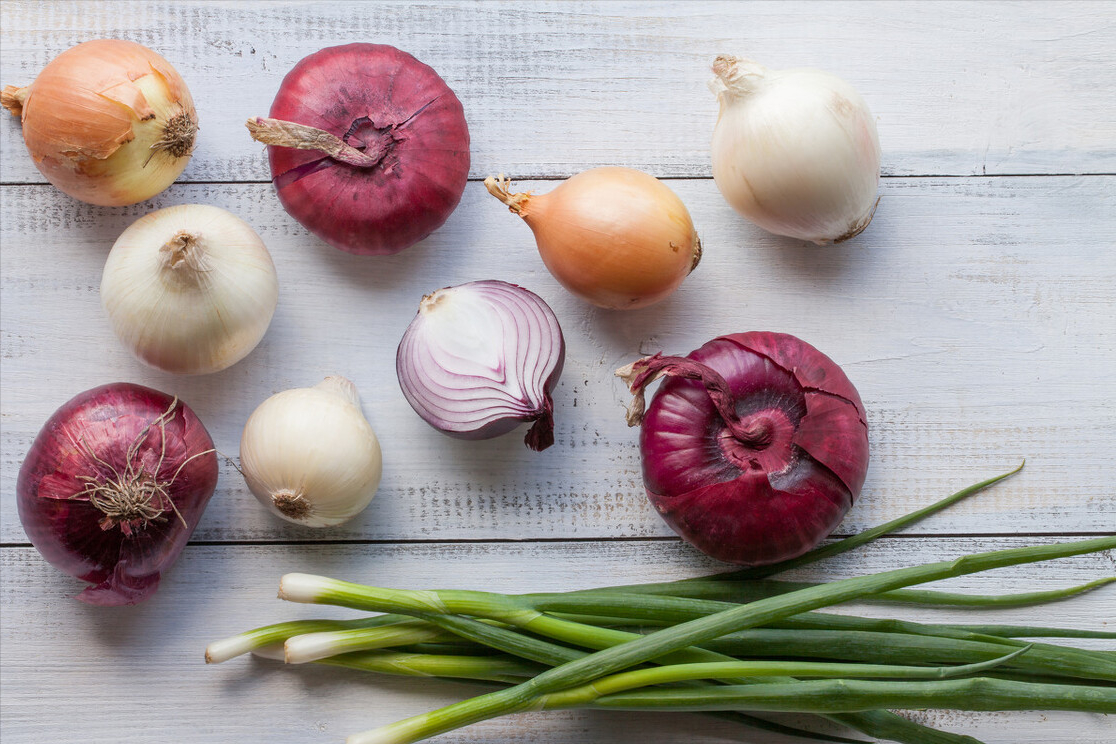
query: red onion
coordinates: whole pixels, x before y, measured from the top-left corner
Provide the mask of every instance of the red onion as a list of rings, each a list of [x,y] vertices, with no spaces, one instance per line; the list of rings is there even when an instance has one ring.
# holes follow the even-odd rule
[[[393,254],[412,246],[442,225],[459,202],[467,180],[470,160],[468,131],[461,102],[433,69],[392,46],[357,43],[323,49],[301,60],[284,78],[267,119],[251,118],[247,125],[254,139],[269,145],[270,167],[279,198],[286,211],[311,232],[334,247],[356,254]]]
[[[486,280],[441,289],[423,297],[418,312],[404,334],[397,351],[397,375],[404,395],[416,412],[433,427],[449,435],[465,439],[485,439],[505,434],[524,422],[535,422],[524,437],[528,447],[539,452],[553,444],[553,404],[551,393],[560,376],[564,360],[564,337],[551,308],[533,292],[503,281]]]
[[[91,583],[77,598],[94,605],[122,605],[139,603],[155,592],[162,574],[180,554],[215,489],[218,469],[212,440],[194,413],[175,397],[135,384],[117,383],[91,389],[74,397],[55,412],[39,433],[20,470],[17,485],[18,510],[25,532],[47,561],[68,574]]]
[[[858,495],[866,477],[869,455],[866,415],[858,393],[841,369],[820,351],[794,336],[761,331],[717,337],[686,357],[646,357],[618,371],[637,396],[629,413],[630,426],[643,421],[640,441],[645,485],[649,499],[672,529],[704,553],[719,560],[744,565],[763,565],[790,559],[811,549],[837,526]],[[660,387],[644,414],[643,388],[661,376],[670,377]]]

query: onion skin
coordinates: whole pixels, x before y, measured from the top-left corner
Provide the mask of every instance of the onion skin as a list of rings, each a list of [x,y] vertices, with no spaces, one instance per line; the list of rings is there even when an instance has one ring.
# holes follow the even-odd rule
[[[565,359],[564,337],[553,311],[540,297],[520,286],[497,280],[484,280],[438,290],[424,297],[417,315],[408,327],[398,347],[396,365],[401,390],[411,407],[432,427],[452,437],[470,440],[488,439],[506,434],[525,422],[533,423],[523,441],[533,451],[541,451],[554,444],[552,392],[560,377]],[[498,323],[497,335],[485,336]]]
[[[608,309],[638,309],[657,303],[673,293],[700,261],[701,245],[685,205],[670,188],[649,174],[634,169],[618,167],[600,167],[578,173],[547,194],[511,194],[503,177],[485,179],[488,190],[528,224],[535,236],[540,256],[549,271],[568,291],[586,302]]]
[[[327,132],[363,152],[381,152],[372,166],[351,165],[314,149],[269,145],[269,161],[278,196],[285,210],[309,231],[337,249],[360,255],[395,254],[422,240],[444,223],[462,197],[470,166],[469,134],[460,100],[432,68],[392,46],[356,43],[323,49],[301,60],[284,78],[270,111],[270,119],[297,123]],[[254,131],[261,120],[249,121],[249,129]]]
[[[218,468],[211,438],[192,410],[179,400],[158,391],[128,383],[114,383],[83,392],[58,409],[40,431],[22,465],[17,482],[17,503],[20,520],[32,543],[49,563],[70,575],[92,584],[76,597],[89,604],[109,606],[137,604],[156,591],[162,574],[178,557],[197,524],[216,487]],[[130,448],[135,450],[130,462],[165,486],[166,499],[151,502],[158,514],[155,518],[111,519],[83,493],[89,482],[104,483],[127,470]],[[162,415],[169,412],[162,427],[158,423]]]
[[[80,201],[103,206],[124,206],[149,199],[167,188],[185,169],[193,149],[198,119],[192,98],[181,76],[166,59],[147,47],[125,40],[103,39],[81,43],[61,53],[45,67],[32,84],[23,88],[5,87],[2,104],[21,119],[24,140],[38,170],[58,189]]]
[[[619,371],[638,396],[630,422],[639,421],[643,387],[661,375],[668,375],[643,415],[640,445],[647,496],[669,526],[693,546],[717,560],[742,565],[767,565],[804,554],[837,527],[859,494],[866,477],[869,455],[866,415],[859,395],[840,367],[806,342],[786,334],[752,332],[718,337],[685,357],[647,357]],[[724,412],[739,419],[730,424]]]

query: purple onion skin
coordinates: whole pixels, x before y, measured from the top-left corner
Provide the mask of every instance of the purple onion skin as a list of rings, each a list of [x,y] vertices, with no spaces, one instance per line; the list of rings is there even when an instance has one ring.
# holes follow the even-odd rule
[[[285,77],[270,111],[270,117],[323,129],[360,150],[378,140],[387,145],[387,152],[374,167],[363,168],[339,162],[318,151],[268,146],[271,171],[281,204],[287,212],[311,232],[337,249],[360,255],[396,254],[425,238],[444,223],[459,202],[465,188],[470,164],[470,138],[461,102],[433,69],[392,46],[355,43],[323,49],[301,60]]]
[[[186,544],[216,487],[218,468],[211,438],[194,413],[179,400],[161,427],[156,420],[170,409],[174,398],[158,391],[130,383],[114,383],[82,392],[58,409],[40,431],[22,465],[17,482],[17,503],[20,520],[32,543],[48,562],[67,574],[91,583],[76,599],[95,605],[110,606],[137,604],[156,591],[162,572],[172,565]],[[83,493],[89,483],[84,476],[103,484],[126,472],[131,448],[134,473],[143,472],[165,485],[165,496],[152,499],[153,517],[110,518]]]
[[[763,434],[748,442],[733,434],[702,382],[673,376],[663,382],[644,415],[641,437],[643,473],[648,498],[671,528],[700,551],[716,559],[739,565],[766,565],[799,556],[814,547],[839,524],[861,490],[867,473],[869,450],[866,414],[859,395],[842,370],[829,358],[805,342],[787,334],[752,332],[718,337],[686,357],[720,373],[731,392],[729,410],[734,407],[743,429]]]

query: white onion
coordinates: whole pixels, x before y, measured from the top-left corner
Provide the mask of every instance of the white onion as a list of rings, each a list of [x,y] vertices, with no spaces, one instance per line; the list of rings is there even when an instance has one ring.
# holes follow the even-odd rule
[[[354,517],[369,505],[379,486],[382,474],[382,454],[378,439],[362,411],[358,394],[352,382],[340,376],[330,376],[314,387],[287,390],[273,395],[258,406],[245,425],[240,444],[241,469],[250,490],[271,512],[290,522],[312,527],[325,527],[340,524]]]
[[[275,267],[263,242],[247,223],[223,209],[206,205],[179,205],[155,211],[137,220],[121,234],[108,256],[101,281],[101,298],[117,337],[142,361],[161,370],[181,374],[205,374],[225,369],[240,360],[257,346],[268,327],[277,304],[278,282]]]
[[[875,122],[865,102],[850,84],[828,73],[814,69],[770,70],[748,60],[722,54],[712,66],[717,77],[709,84],[721,103],[711,148],[714,180],[728,203],[755,224],[773,233],[806,240],[822,245],[849,239],[865,229],[873,217],[877,200],[881,155]]]
[[[433,427],[449,435],[467,439],[485,439],[507,433],[523,422],[535,422],[524,439],[529,447],[539,451],[553,444],[553,402],[550,394],[559,377],[564,359],[564,341],[558,321],[549,306],[538,296],[518,286],[497,280],[472,282],[435,291],[421,299],[419,311],[402,338],[397,352],[397,373],[403,393],[414,410]]]

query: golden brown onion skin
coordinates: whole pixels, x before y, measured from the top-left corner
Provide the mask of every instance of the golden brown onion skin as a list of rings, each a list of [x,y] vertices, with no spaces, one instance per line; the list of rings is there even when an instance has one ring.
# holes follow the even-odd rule
[[[197,127],[197,113],[185,82],[166,59],[143,45],[123,40],[103,39],[84,42],[61,53],[45,67],[32,84],[23,88],[8,87],[4,89],[3,105],[21,118],[24,140],[38,170],[57,188],[76,199],[101,206],[119,206],[137,203],[160,193],[176,179],[188,163]]]
[[[609,309],[637,309],[659,302],[675,291],[700,259],[700,243],[687,209],[675,193],[655,177],[638,170],[619,167],[601,167],[578,173],[547,194],[533,195],[523,203],[520,214],[535,234],[540,255],[551,274],[572,294],[594,305]]]

